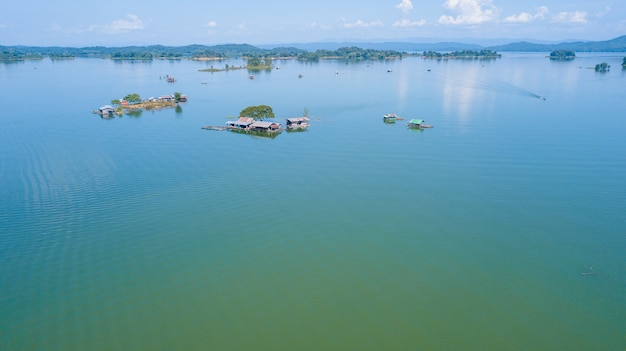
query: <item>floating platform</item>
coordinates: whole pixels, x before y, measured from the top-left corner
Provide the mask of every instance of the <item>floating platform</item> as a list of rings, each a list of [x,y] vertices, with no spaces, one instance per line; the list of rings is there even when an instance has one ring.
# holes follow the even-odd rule
[[[223,131],[227,129],[227,127],[223,126],[203,126],[205,127],[201,127],[201,129],[208,130]]]

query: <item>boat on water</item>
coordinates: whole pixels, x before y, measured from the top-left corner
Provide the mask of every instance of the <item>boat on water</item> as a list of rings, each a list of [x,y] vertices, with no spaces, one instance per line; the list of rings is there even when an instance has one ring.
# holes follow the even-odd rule
[[[292,129],[290,130],[299,129],[304,129],[308,128],[310,119],[306,117],[295,117],[291,118],[287,118],[286,121],[286,125],[287,129]]]
[[[383,117],[383,121],[387,123],[395,123],[395,122],[398,118],[398,116],[394,113],[390,113],[388,114],[384,114]]]
[[[387,123],[395,123],[396,121],[403,120],[403,118],[394,113],[383,114],[383,121]]]
[[[409,128],[416,129],[422,129],[433,128],[433,126],[431,125],[426,124],[424,120],[420,119],[412,119],[408,121],[407,125]]]

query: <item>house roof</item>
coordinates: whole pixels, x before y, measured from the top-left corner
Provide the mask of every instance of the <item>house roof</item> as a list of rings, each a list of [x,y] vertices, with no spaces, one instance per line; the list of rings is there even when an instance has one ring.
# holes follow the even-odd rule
[[[237,121],[239,123],[247,123],[249,124],[254,122],[255,120],[253,118],[249,117],[239,117]]]
[[[257,128],[268,128],[272,126],[273,125],[278,125],[274,122],[256,121],[250,126]]]
[[[252,118],[246,117],[239,117],[237,121],[229,121],[225,124],[229,125],[246,126],[248,126],[254,123],[256,121]]]
[[[292,118],[287,118],[286,120],[291,123],[298,122],[302,122],[309,121],[309,118],[305,117],[294,117]]]
[[[425,122],[421,119],[412,119],[407,123],[412,124],[421,124]]]

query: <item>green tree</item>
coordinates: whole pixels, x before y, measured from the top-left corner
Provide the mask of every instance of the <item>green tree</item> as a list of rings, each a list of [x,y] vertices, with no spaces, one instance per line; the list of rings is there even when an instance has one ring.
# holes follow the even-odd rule
[[[131,93],[133,94],[129,94],[123,99],[125,100],[132,104],[141,102],[141,98],[139,94],[135,93]]]
[[[571,60],[575,58],[575,52],[571,50],[568,50],[563,49],[559,50],[556,50],[551,52],[549,58],[553,60]]]
[[[600,72],[606,72],[610,70],[610,66],[608,63],[604,62],[600,64],[596,64],[595,69],[595,71]]]
[[[181,96],[182,96],[180,92],[175,92],[174,95],[174,99],[175,101],[179,101],[181,100]]]
[[[115,100],[111,100],[111,103],[113,106],[120,105],[120,103],[121,103],[119,99],[113,99]]]
[[[274,118],[275,116],[273,111],[271,107],[266,105],[259,105],[257,106],[250,106],[244,109],[240,112],[240,116],[245,117],[250,117],[256,119]]]

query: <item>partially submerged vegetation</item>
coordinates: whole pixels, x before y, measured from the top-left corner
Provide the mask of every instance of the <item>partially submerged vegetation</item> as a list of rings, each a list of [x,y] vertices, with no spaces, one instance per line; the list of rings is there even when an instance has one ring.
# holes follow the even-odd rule
[[[482,50],[478,51],[472,50],[463,50],[461,51],[456,51],[452,52],[444,53],[433,51],[426,51],[421,55],[423,59],[424,58],[441,60],[452,59],[494,59],[501,58],[501,55],[494,51],[488,50]]]
[[[237,66],[225,64],[224,68],[216,68],[212,65],[210,68],[204,69],[198,71],[205,72],[216,72],[234,70],[244,69],[253,70],[269,70],[273,67],[271,58],[267,58],[261,59],[257,57],[254,57],[247,59],[245,66]]]
[[[610,70],[610,66],[608,63],[604,62],[603,62],[599,64],[596,64],[595,69],[595,71],[600,72],[607,72]]]

